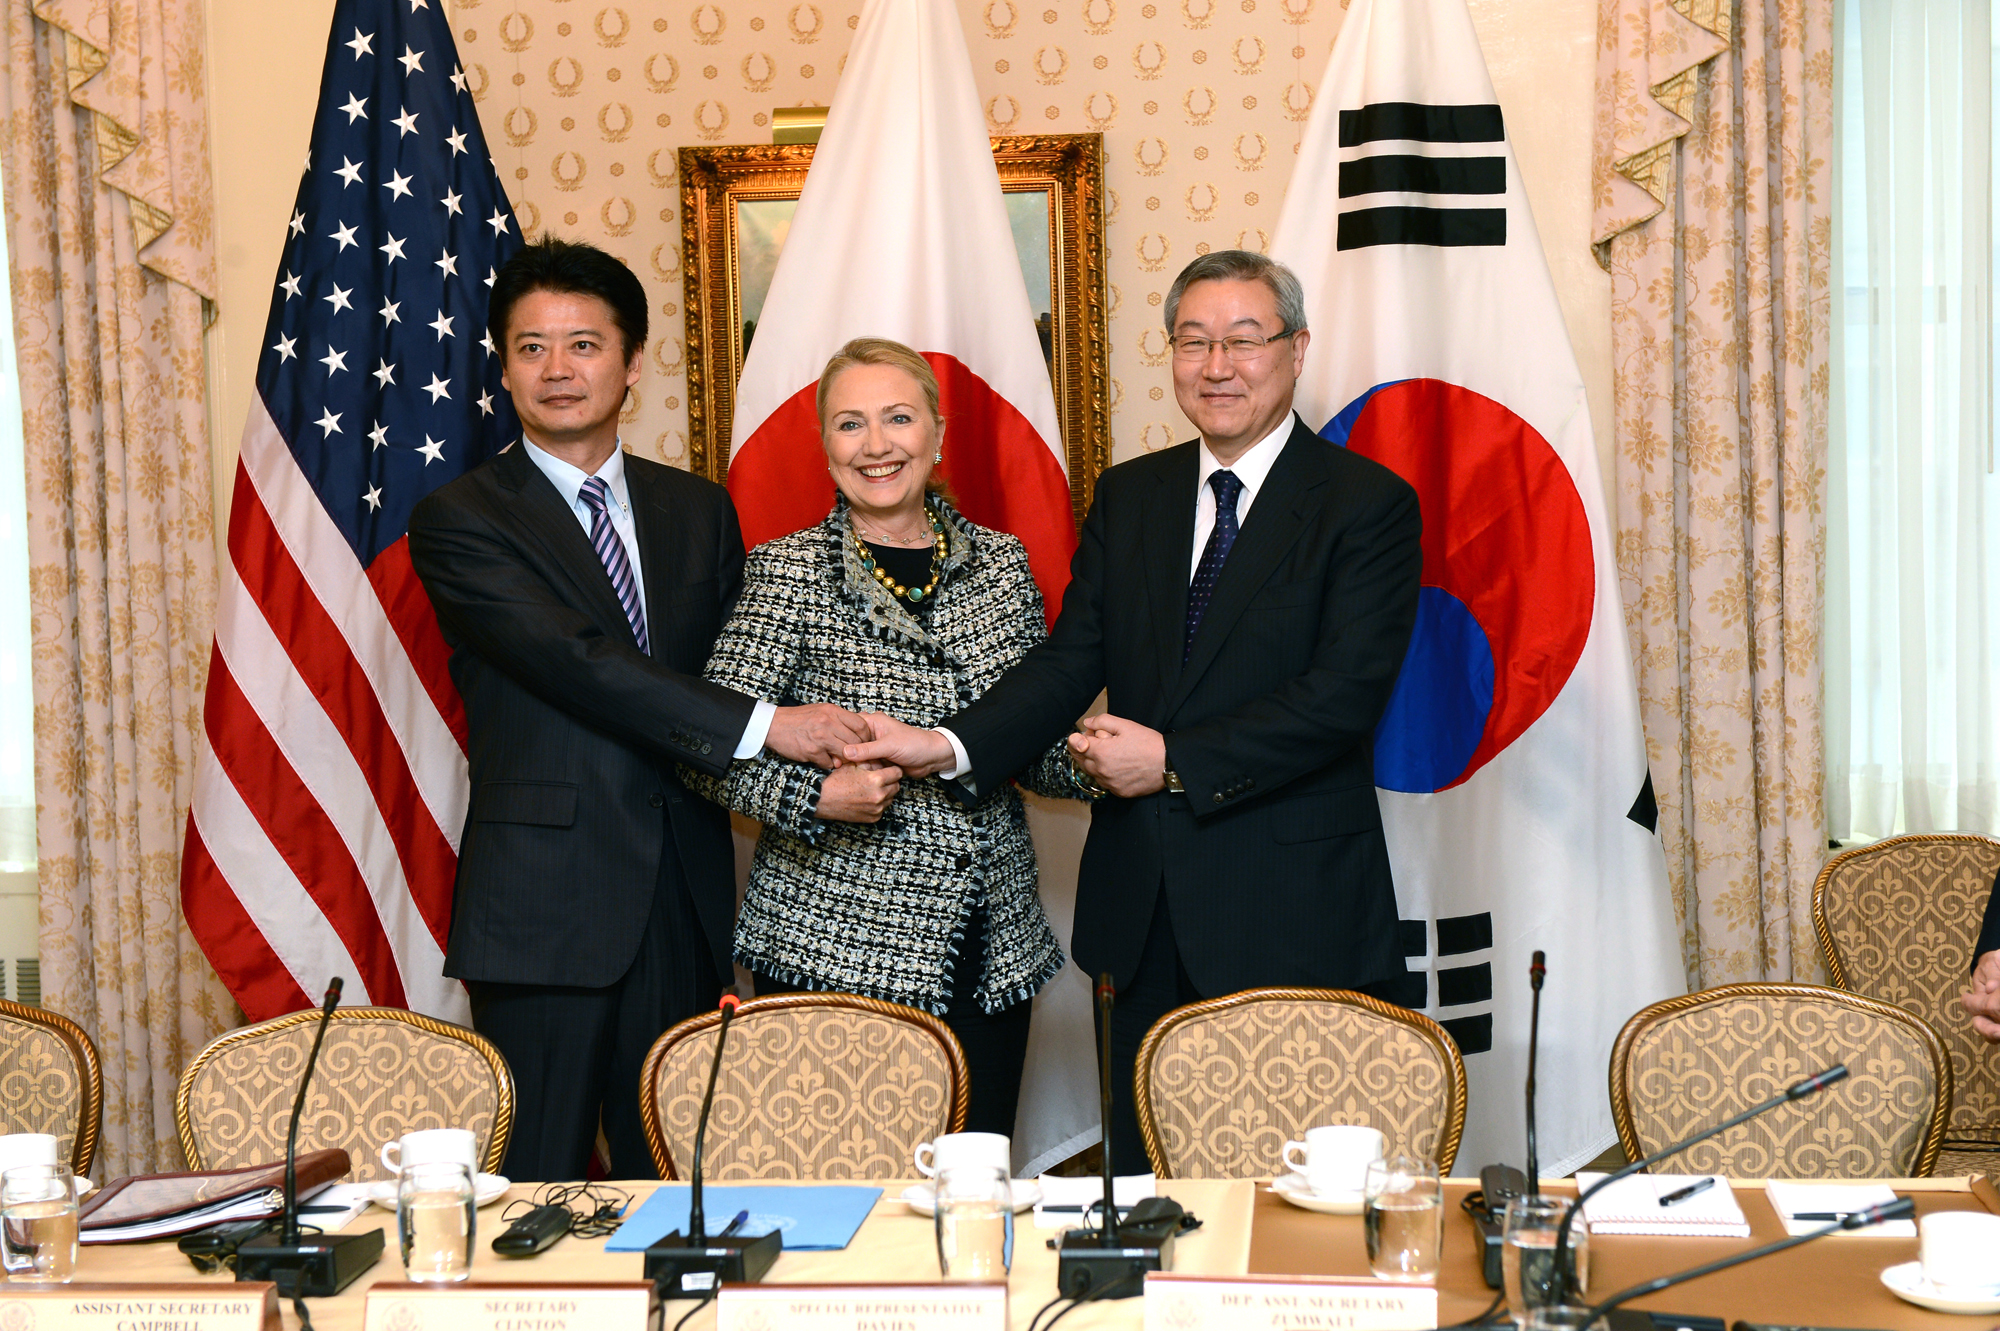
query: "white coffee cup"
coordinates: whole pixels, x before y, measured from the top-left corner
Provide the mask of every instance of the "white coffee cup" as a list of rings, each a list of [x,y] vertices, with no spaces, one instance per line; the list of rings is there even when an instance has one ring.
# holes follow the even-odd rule
[[[439,1163],[463,1164],[470,1172],[477,1173],[476,1147],[474,1133],[466,1129],[444,1128],[413,1131],[382,1146],[379,1153],[383,1167],[393,1174],[400,1174],[404,1168],[420,1164]]]
[[[30,1165],[54,1165],[58,1163],[57,1151],[58,1141],[54,1135],[38,1133],[13,1133],[0,1136],[0,1173],[15,1166]]]
[[[981,1165],[994,1168],[1011,1177],[1011,1141],[1007,1135],[981,1132],[959,1132],[939,1135],[935,1140],[919,1143],[915,1149],[913,1161],[918,1171],[927,1177],[934,1177],[942,1170],[963,1165]]]
[[[1921,1261],[1924,1277],[1938,1291],[1956,1294],[1983,1295],[2000,1289],[2000,1216],[1970,1211],[1952,1211],[1929,1214],[1919,1220]]]
[[[1308,1130],[1303,1141],[1286,1141],[1282,1152],[1285,1163],[1304,1177],[1310,1190],[1317,1196],[1359,1195],[1368,1165],[1384,1157],[1385,1137],[1378,1129],[1361,1125],[1327,1125]],[[1303,1159],[1294,1159],[1295,1149],[1303,1153]]]

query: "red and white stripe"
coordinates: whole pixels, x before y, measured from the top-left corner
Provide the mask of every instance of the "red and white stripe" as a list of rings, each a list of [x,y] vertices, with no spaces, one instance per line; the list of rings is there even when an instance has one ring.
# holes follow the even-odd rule
[[[260,398],[254,404],[242,440],[205,712],[206,742],[198,766],[182,874],[183,911],[252,1021],[309,1006],[334,973],[346,977],[351,1002],[400,1006],[462,1023],[470,1016],[464,988],[441,974],[458,839],[468,798],[463,712],[446,668],[448,653],[401,541],[365,569],[328,517]]]

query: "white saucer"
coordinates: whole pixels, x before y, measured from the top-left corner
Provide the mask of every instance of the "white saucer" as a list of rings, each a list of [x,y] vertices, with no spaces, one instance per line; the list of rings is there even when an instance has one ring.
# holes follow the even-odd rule
[[[1272,1190],[1288,1202],[1305,1210],[1324,1214],[1351,1215],[1360,1214],[1363,1208],[1363,1194],[1359,1191],[1322,1195],[1312,1191],[1301,1174],[1290,1173],[1273,1181]]]
[[[1041,1203],[1043,1196],[1039,1183],[1030,1179],[1016,1179],[1011,1182],[1012,1209],[1016,1215],[1028,1211]],[[904,1190],[898,1198],[919,1214],[932,1217],[935,1209],[935,1183],[924,1182],[912,1185]]]
[[[476,1206],[484,1207],[501,1198],[511,1185],[509,1180],[503,1176],[481,1173],[476,1175],[474,1181]],[[389,1178],[370,1184],[367,1193],[369,1200],[385,1209],[394,1211],[396,1204],[397,1179]]]
[[[1923,1276],[1921,1261],[1912,1261],[1884,1269],[1881,1273],[1881,1281],[1892,1293],[1912,1304],[1940,1312],[1966,1314],[1992,1314],[2000,1311],[2000,1290],[1969,1297],[1942,1293]]]

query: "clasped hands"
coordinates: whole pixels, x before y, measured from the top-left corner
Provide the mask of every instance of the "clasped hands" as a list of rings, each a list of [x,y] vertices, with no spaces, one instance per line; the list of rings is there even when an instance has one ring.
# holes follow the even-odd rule
[[[878,822],[899,792],[901,779],[926,777],[954,766],[955,756],[949,741],[939,731],[915,727],[882,713],[856,714],[829,703],[777,708],[765,746],[785,757],[830,769],[822,785],[816,816],[827,820],[866,823]],[[1067,741],[1076,767],[1108,793],[1130,799],[1163,789],[1166,754],[1163,734],[1136,722],[1105,714],[1086,718]]]

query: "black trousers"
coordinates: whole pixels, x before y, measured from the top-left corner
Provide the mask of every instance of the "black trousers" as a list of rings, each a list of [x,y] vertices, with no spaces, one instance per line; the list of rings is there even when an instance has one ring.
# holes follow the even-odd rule
[[[654,903],[632,965],[618,982],[604,988],[468,982],[474,1027],[501,1049],[516,1079],[516,1122],[502,1170],[515,1181],[572,1181],[584,1179],[601,1120],[611,1153],[612,1179],[658,1178],[646,1143],[639,1110],[640,1071],[652,1043],[671,1025],[713,1008],[723,988],[671,841],[664,852]]]
[[[965,1130],[1012,1135],[1020,1094],[1033,1006],[1031,1001],[1019,1002],[993,1015],[983,1011],[972,996],[979,982],[984,952],[985,912],[980,910],[956,960],[951,983],[952,997],[943,1019],[962,1045],[969,1072],[969,1107]],[[754,978],[757,995],[802,991],[758,973]]]
[[[1127,986],[1116,994],[1111,1021],[1110,1056],[1112,1084],[1112,1117],[1109,1129],[1114,1168],[1120,1174],[1148,1173],[1152,1168],[1145,1151],[1134,1108],[1133,1079],[1139,1048],[1152,1025],[1173,1009],[1217,995],[1200,993],[1190,978],[1182,961],[1163,885],[1156,900],[1148,935],[1137,971]],[[1393,1002],[1390,991],[1398,987],[1391,983],[1354,986],[1358,991]]]

